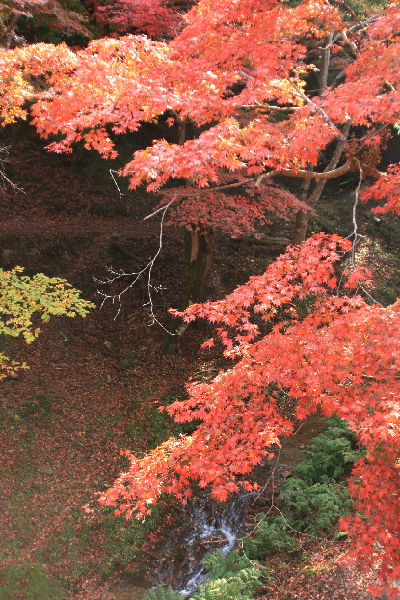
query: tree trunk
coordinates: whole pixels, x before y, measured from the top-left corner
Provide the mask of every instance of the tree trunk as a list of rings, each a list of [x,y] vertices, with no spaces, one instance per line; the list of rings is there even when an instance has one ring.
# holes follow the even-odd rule
[[[323,96],[327,86],[331,52],[330,47],[333,37],[333,33],[331,33],[326,40],[326,46],[322,50],[318,95]],[[313,209],[319,200],[326,184],[326,180],[321,180],[315,183],[312,193],[308,194],[311,182],[311,178],[303,181],[301,190],[300,199],[307,204]],[[295,246],[301,243],[307,238],[307,230],[310,211],[299,210],[296,215],[295,223],[292,235],[292,242]],[[336,168],[342,154],[351,126],[350,121],[344,125],[342,133],[344,138],[338,141],[332,158],[327,166],[324,170],[326,172]]]
[[[309,215],[308,211],[299,210],[296,214],[294,227],[292,235],[292,244],[297,245],[301,244],[306,239],[307,235],[307,231]]]
[[[204,229],[200,226],[193,226],[190,230],[185,230],[186,286],[186,293],[184,307],[185,308],[192,304],[202,302],[206,300],[205,287],[205,280],[211,261],[214,245],[214,231]],[[161,351],[165,354],[171,354],[175,352],[181,336],[188,327],[188,323],[184,323],[183,320],[177,317],[173,320],[170,332],[161,344]]]
[[[18,19],[20,15],[19,13],[15,13],[12,18],[9,24],[5,26],[5,30],[0,33],[0,46],[6,50],[10,49],[11,43],[13,38],[14,32]]]
[[[300,197],[301,200],[309,205],[312,210],[315,207],[321,196],[327,180],[320,180],[316,182],[312,191],[308,196],[311,179],[308,179],[303,181]],[[295,224],[292,234],[292,242],[295,246],[306,240],[308,222],[310,211],[299,210],[296,215]],[[349,121],[344,126],[342,131],[343,139],[340,139],[337,144],[332,158],[327,166],[324,170],[324,173],[336,168],[345,147],[347,138],[349,134],[351,126],[351,122]]]
[[[296,213],[295,224],[294,229],[292,233],[292,242],[295,246],[301,243],[306,239],[309,214],[309,212],[305,210],[300,210]],[[300,197],[300,200],[307,204],[308,193],[311,183],[311,179],[304,179],[302,182]],[[307,170],[313,170],[313,166],[309,164],[307,166]]]
[[[185,235],[186,274],[186,289],[185,308],[190,305],[195,303],[202,302],[206,299],[204,285],[207,272],[211,262],[214,244],[214,231],[202,229],[201,226],[193,226],[191,230],[186,230]]]
[[[209,229],[205,229],[199,224],[196,225],[192,224],[191,229],[185,230],[185,249],[186,267],[185,271],[186,285],[186,295],[183,309],[192,304],[202,302],[206,299],[205,292],[205,280],[212,256],[214,245],[214,232]],[[183,322],[181,318],[175,318],[172,323],[170,332],[161,344],[162,353],[169,354],[175,351],[180,337],[188,327],[188,324]],[[181,118],[177,111],[171,110],[171,114],[173,115],[178,126],[178,145],[184,145],[186,138],[186,120]],[[190,187],[190,180],[186,180],[186,185]]]

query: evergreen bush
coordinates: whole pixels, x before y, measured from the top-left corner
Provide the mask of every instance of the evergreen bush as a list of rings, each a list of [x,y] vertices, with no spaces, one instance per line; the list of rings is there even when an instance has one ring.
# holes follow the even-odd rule
[[[294,472],[295,477],[287,479],[282,486],[279,497],[282,502],[281,509],[282,515],[266,515],[261,513],[258,517],[259,521],[256,534],[253,538],[244,540],[245,553],[252,559],[259,559],[267,554],[282,551],[290,552],[296,549],[294,530],[310,534],[318,534],[332,530],[340,517],[346,516],[351,511],[353,504],[343,480],[349,475],[353,463],[363,455],[356,445],[356,437],[348,428],[344,421],[336,417],[329,420],[327,430],[313,439],[306,449],[307,458],[297,465]]]
[[[168,587],[158,586],[156,590],[151,589],[147,590],[142,600],[181,600],[185,597],[183,595],[174,591],[171,586]]]
[[[261,585],[260,577],[263,569],[254,566],[246,556],[241,556],[236,549],[225,557],[220,549],[205,558],[204,562],[208,569],[208,581],[198,587],[196,592],[189,600],[251,600],[254,591]]]

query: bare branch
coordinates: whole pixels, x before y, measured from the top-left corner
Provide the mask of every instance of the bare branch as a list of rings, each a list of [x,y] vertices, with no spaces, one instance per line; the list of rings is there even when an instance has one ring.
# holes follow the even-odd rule
[[[156,210],[152,213],[146,216],[143,220],[147,220],[151,218],[162,211],[166,211],[172,204],[175,201],[178,194],[176,194],[172,200],[167,204],[163,205]]]
[[[190,190],[191,196],[198,196],[213,192],[244,186],[255,181],[255,186],[259,187],[263,180],[272,178],[276,176],[285,176],[299,178],[313,179],[317,181],[324,181],[340,177],[348,172],[357,170],[356,159],[348,159],[345,164],[340,167],[327,170],[326,169],[322,172],[315,172],[311,170],[307,170],[275,169],[257,176],[249,178],[230,184],[220,186],[204,188],[200,190]],[[145,220],[149,219],[171,205],[177,198],[187,197],[188,191],[180,193],[176,193],[173,200],[167,204],[163,205],[144,219]],[[361,167],[364,173],[372,177],[377,178],[384,174],[369,165],[362,163]],[[342,150],[347,141],[347,135],[341,134],[340,139],[343,142],[336,148],[334,156],[328,166],[331,165],[336,153]]]
[[[338,128],[329,117],[324,110],[312,101],[297,85],[292,79],[288,79],[297,92],[297,95],[301,97],[307,103],[313,106],[314,110],[319,113],[325,122],[339,133],[339,138],[344,139],[343,135]]]
[[[13,32],[16,25],[18,19],[21,13],[17,12],[18,13],[14,13],[10,22],[6,29],[0,34],[0,43],[1,45],[4,39],[6,39],[7,40],[8,35]],[[8,43],[6,42],[5,47],[7,50],[10,44],[8,40]]]
[[[359,198],[359,194],[363,178],[363,172],[360,164],[358,160],[359,168],[359,182],[355,192],[355,200],[353,205],[352,216],[353,227],[353,231],[348,237],[352,237],[352,249],[351,262],[354,269],[355,263],[355,253],[356,247],[360,240],[361,236],[358,232],[358,227],[356,215]]]
[[[355,56],[358,56],[359,52],[356,44],[350,40],[349,39],[345,31],[344,30],[341,32],[341,36],[344,42],[349,45]]]
[[[344,139],[339,139],[338,141],[332,157],[329,163],[325,169],[323,173],[329,173],[333,171],[336,167],[340,159],[345,146],[346,145],[351,126],[351,121],[349,120],[344,126],[342,132]],[[313,207],[317,204],[326,184],[327,179],[318,179],[312,192],[306,201],[309,206]]]
[[[149,306],[149,316],[151,319],[151,325],[156,323],[166,331],[169,335],[176,335],[168,330],[156,317],[154,313],[154,305],[152,296],[152,292],[155,288],[151,283],[152,270],[157,259],[163,247],[163,228],[164,222],[168,209],[175,200],[175,196],[168,204],[163,206],[154,213],[145,218],[152,216],[157,213],[162,211],[162,216],[160,224],[159,243],[158,249],[154,255],[144,268],[137,272],[132,273],[118,272],[109,267],[109,271],[114,277],[102,281],[94,279],[104,285],[109,285],[119,280],[123,277],[134,277],[133,281],[117,294],[108,294],[98,290],[97,291],[103,298],[101,308],[108,299],[114,304],[117,303],[118,307],[114,320],[119,316],[122,306],[122,296],[133,287],[142,275],[147,272],[147,289],[148,301],[144,306]]]
[[[11,180],[7,176],[5,172],[5,163],[8,162],[8,159],[2,158],[0,155],[0,185],[4,190],[7,184],[16,191],[26,194],[24,190],[20,188]],[[9,148],[2,146],[0,149],[0,154],[8,154]]]

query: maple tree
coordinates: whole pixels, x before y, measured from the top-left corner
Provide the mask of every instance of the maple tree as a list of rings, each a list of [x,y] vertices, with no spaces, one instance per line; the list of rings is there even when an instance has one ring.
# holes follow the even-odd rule
[[[115,135],[137,130],[143,122],[155,122],[161,115],[179,130],[179,145],[157,140],[146,150],[138,151],[120,173],[130,179],[131,188],[147,181],[149,191],[158,191],[169,179],[186,180],[186,186],[163,192],[161,203],[172,202],[175,212],[171,221],[186,226],[191,234],[188,254],[190,263],[200,261],[206,267],[210,256],[201,256],[201,240],[209,236],[204,252],[210,252],[214,230],[221,227],[234,234],[252,231],[259,220],[263,222],[266,210],[290,217],[289,208],[299,214],[293,242],[300,243],[305,237],[309,208],[315,205],[327,180],[361,169],[363,176],[384,177],[377,168],[381,149],[391,135],[390,125],[399,119],[397,37],[399,13],[397,4],[359,17],[344,3],[302,2],[295,6],[261,0],[234,2],[202,0],[185,16],[186,27],[169,43],[133,36],[95,41],[77,53],[60,45],[42,47],[35,45],[3,54],[0,67],[2,71],[2,115],[7,123],[26,114],[25,100],[35,101],[32,108],[33,122],[43,137],[63,134],[63,140],[50,143],[49,150],[67,152],[78,141],[108,157],[115,157]],[[271,185],[275,176],[303,179],[298,198]],[[190,123],[197,128],[194,139],[186,139],[185,126]],[[318,97],[306,89],[318,78]],[[38,77],[44,77],[47,86],[38,88]],[[331,154],[331,160],[321,160],[322,152]],[[188,302],[202,299],[189,293]],[[204,279],[202,268],[198,279]]]
[[[316,234],[300,246],[290,248],[266,269],[264,275],[252,277],[248,283],[237,288],[223,300],[190,306],[184,312],[184,319],[205,318],[216,325],[216,332],[226,348],[226,355],[236,360],[232,368],[220,373],[209,383],[193,383],[188,386],[189,398],[172,404],[165,409],[178,422],[201,420],[193,435],[169,439],[142,459],[126,451],[130,466],[101,497],[101,503],[119,507],[117,512],[141,518],[147,515],[162,493],[172,494],[184,502],[193,495],[193,485],[211,488],[212,497],[224,501],[231,492],[257,487],[247,478],[255,465],[272,457],[270,446],[292,432],[294,424],[282,410],[277,399],[281,390],[296,402],[295,417],[301,420],[318,410],[327,416],[337,415],[348,423],[367,453],[355,466],[348,486],[358,513],[342,520],[342,527],[351,534],[353,545],[349,555],[369,567],[375,565],[383,582],[390,583],[400,574],[400,549],[398,537],[400,518],[398,508],[400,484],[399,457],[400,428],[399,393],[400,340],[398,335],[400,301],[387,308],[365,302],[358,293],[368,282],[369,272],[363,268],[344,270],[339,276],[334,268],[344,252],[350,250],[350,242],[340,237]]]
[[[143,33],[154,39],[170,39],[176,36],[183,26],[183,13],[187,11],[193,3],[191,0],[175,1],[174,2],[163,0],[114,0],[114,2],[95,2],[94,16],[98,25],[105,25],[112,30],[113,35],[130,32],[139,33]]]
[[[77,141],[107,157],[116,157],[115,137],[163,117],[179,134],[179,144],[157,139],[151,147],[137,152],[119,174],[129,177],[132,189],[146,182],[148,191],[162,191],[160,207],[169,207],[171,222],[188,227],[191,237],[190,262],[198,261],[201,242],[219,226],[233,234],[254,230],[257,221],[264,222],[266,210],[281,215],[297,210],[296,244],[306,237],[306,216],[319,197],[325,182],[351,172],[358,173],[360,183],[370,177],[376,182],[362,191],[362,199],[380,199],[379,211],[400,211],[400,166],[391,164],[385,173],[379,170],[380,153],[400,118],[399,77],[399,39],[400,11],[397,3],[359,17],[345,2],[302,1],[295,6],[273,0],[201,0],[186,16],[186,26],[170,43],[129,35],[116,39],[95,40],[82,50],[39,44],[0,54],[0,112],[6,124],[29,114],[42,137],[64,134],[47,147],[56,152],[70,151]],[[399,576],[398,455],[398,303],[388,308],[369,304],[351,293],[367,275],[359,268],[338,280],[334,270],[340,251],[349,250],[349,241],[318,236],[288,251],[260,277],[253,278],[221,302],[190,306],[182,316],[188,321],[199,316],[220,324],[219,335],[238,364],[208,384],[191,385],[189,399],[168,408],[177,420],[202,420],[194,435],[168,441],[141,460],[128,453],[132,466],[102,499],[112,505],[122,498],[121,510],[128,514],[146,515],[162,491],[187,499],[193,483],[212,485],[214,496],[222,500],[240,485],[251,487],[242,477],[269,452],[268,447],[293,429],[292,423],[280,413],[269,386],[285,389],[297,402],[296,416],[301,419],[319,408],[327,415],[335,413],[345,419],[368,451],[367,458],[357,464],[350,489],[365,517],[354,516],[344,523],[354,540],[353,556],[378,565],[382,580],[390,581]],[[303,180],[299,197],[274,185],[276,176]],[[177,187],[162,190],[168,181],[177,179]],[[295,305],[306,301],[305,315]],[[318,91],[309,89],[318,78]],[[236,329],[233,340],[229,328]]]

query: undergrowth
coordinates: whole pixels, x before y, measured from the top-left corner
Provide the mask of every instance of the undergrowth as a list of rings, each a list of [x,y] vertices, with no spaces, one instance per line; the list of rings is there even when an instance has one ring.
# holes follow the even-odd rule
[[[282,486],[279,495],[280,505],[278,514],[257,514],[258,523],[255,536],[244,540],[245,553],[252,559],[259,559],[278,551],[294,552],[297,548],[295,532],[317,535],[324,533],[333,534],[339,518],[348,515],[354,505],[347,492],[346,480],[355,461],[362,455],[356,444],[356,437],[347,427],[344,421],[337,418],[329,419],[327,430],[313,439],[306,450],[307,458],[298,464],[294,471],[294,476],[286,480]]]
[[[306,449],[307,458],[299,463],[294,471],[294,476],[286,480],[281,487],[279,498],[279,508],[269,514],[259,513],[254,534],[243,541],[243,553],[235,550],[225,557],[220,549],[206,557],[204,563],[207,568],[207,581],[198,587],[195,593],[190,596],[190,600],[228,600],[233,599],[250,600],[261,583],[267,572],[266,567],[261,565],[270,555],[281,551],[295,553],[299,550],[297,534],[341,536],[336,527],[338,519],[350,513],[353,506],[346,487],[346,480],[355,461],[363,455],[357,445],[355,435],[348,429],[344,421],[337,418],[329,419],[327,430],[313,439]],[[177,600],[181,596],[171,589],[159,587],[156,591],[149,590],[143,600]]]

